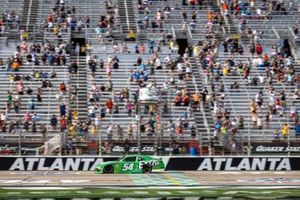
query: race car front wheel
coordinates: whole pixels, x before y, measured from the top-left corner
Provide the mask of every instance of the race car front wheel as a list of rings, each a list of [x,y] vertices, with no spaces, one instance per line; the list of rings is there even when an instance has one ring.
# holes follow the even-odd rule
[[[108,165],[104,167],[103,172],[103,173],[110,174],[114,173],[114,170],[112,166],[110,165]]]
[[[152,167],[148,165],[144,165],[142,168],[142,172],[145,173],[151,173],[152,169]]]

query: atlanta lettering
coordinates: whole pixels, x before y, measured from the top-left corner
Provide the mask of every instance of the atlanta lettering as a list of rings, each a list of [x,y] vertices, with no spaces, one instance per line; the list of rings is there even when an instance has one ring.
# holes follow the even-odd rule
[[[224,171],[231,170],[291,170],[291,167],[289,158],[249,158],[235,159],[235,161],[241,160],[233,165],[233,158],[205,158],[201,163],[198,169],[199,170],[226,170]]]
[[[95,166],[100,163],[103,162],[103,158],[55,158],[53,162],[52,163],[46,162],[46,158],[17,158],[13,164],[9,169],[10,170],[36,170],[40,171],[47,170],[82,170],[86,171],[87,170],[94,170]]]

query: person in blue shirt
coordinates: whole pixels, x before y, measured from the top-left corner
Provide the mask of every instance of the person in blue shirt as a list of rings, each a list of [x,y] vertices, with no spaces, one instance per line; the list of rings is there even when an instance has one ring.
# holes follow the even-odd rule
[[[40,117],[35,113],[34,113],[31,119],[33,122],[37,122],[40,121]]]
[[[30,109],[30,110],[34,110],[35,108],[35,98],[33,97],[29,100],[28,105]]]
[[[145,71],[144,70],[143,77],[143,81],[145,81],[145,83],[148,79],[148,73]]]
[[[141,53],[139,51],[139,44],[137,42],[134,47],[135,49],[135,53],[137,54]]]
[[[135,77],[133,70],[131,68],[129,75],[129,81],[132,82],[133,82],[133,81]]]
[[[63,103],[62,103],[59,108],[60,110],[60,114],[61,116],[65,116],[66,114],[66,105]]]
[[[101,106],[100,111],[101,120],[103,117],[104,119],[106,114],[106,110],[105,106]]]
[[[138,81],[140,80],[140,72],[138,71],[136,71],[134,75],[137,82]]]
[[[145,71],[147,70],[146,66],[147,67],[143,62],[140,66],[140,70],[144,72]]]
[[[295,134],[296,137],[300,137],[300,123],[297,123],[294,128]]]

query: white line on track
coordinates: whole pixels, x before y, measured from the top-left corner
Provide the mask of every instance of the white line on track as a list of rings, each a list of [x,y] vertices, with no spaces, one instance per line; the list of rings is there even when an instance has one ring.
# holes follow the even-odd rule
[[[52,181],[48,180],[38,180],[36,181],[23,181],[23,183],[37,184],[45,184]]]
[[[46,192],[35,191],[33,191],[29,193],[33,194],[44,194]]]
[[[217,174],[242,174],[239,172],[217,172]]]
[[[186,194],[193,194],[195,192],[189,191],[178,191],[179,193]]]
[[[76,193],[83,194],[90,194],[92,192],[86,191],[76,191]]]
[[[173,193],[166,191],[157,191],[156,193],[160,195],[171,195]]]
[[[1,183],[8,184],[18,183],[24,181],[22,180],[0,180]]]
[[[63,183],[68,184],[68,183],[70,184],[73,183],[71,184],[78,183],[91,182],[89,181],[91,180],[59,180]]]
[[[250,174],[262,174],[266,172],[264,172],[250,172]]]
[[[102,193],[109,194],[119,194],[121,192],[115,191],[106,191]]]
[[[274,174],[286,174],[286,172],[274,172]]]
[[[135,191],[132,193],[139,194],[149,194],[149,192],[145,191]]]
[[[80,187],[1,187],[1,189],[12,190],[80,190],[84,188]]]
[[[10,195],[18,195],[22,193],[20,192],[8,192],[5,194]]]

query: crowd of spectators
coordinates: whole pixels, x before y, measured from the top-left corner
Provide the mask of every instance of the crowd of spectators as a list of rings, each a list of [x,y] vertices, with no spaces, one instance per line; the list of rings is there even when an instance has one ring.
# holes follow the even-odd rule
[[[47,121],[40,116],[41,110],[39,109],[43,109],[42,102],[44,102],[44,97],[48,95],[52,95],[51,91],[57,91],[56,96],[58,102],[66,102],[65,96],[67,87],[65,82],[57,83],[56,79],[57,77],[56,67],[66,66],[67,44],[62,44],[58,46],[48,43],[42,45],[38,43],[29,44],[25,41],[17,46],[15,54],[6,61],[7,78],[10,82],[10,88],[7,89],[6,107],[2,109],[0,123],[2,132],[7,132],[12,133],[18,131],[23,131],[35,133],[38,131],[45,135],[48,127],[46,125]],[[60,120],[60,126],[63,130],[64,125],[63,120],[67,113],[58,117],[56,115],[52,116],[51,121],[52,128],[58,127],[58,121]]]
[[[106,1],[104,2],[105,6],[106,14],[100,16],[98,21],[97,26],[95,29],[96,37],[99,41],[100,43],[111,44],[113,41],[114,36],[113,33],[113,29],[115,25],[115,20],[118,16],[118,8],[116,4],[115,4],[111,1]]]
[[[7,29],[18,29],[20,24],[20,17],[18,12],[14,10],[6,10],[0,13],[0,36],[6,32],[7,32]]]
[[[220,63],[215,53],[217,51],[216,46],[207,43],[202,45],[201,50],[197,56],[208,78],[208,82],[210,89],[210,103],[216,120],[215,127],[215,138],[225,142],[233,149],[238,149],[238,129],[245,129],[244,116],[235,116],[231,114],[230,107],[225,107],[226,96],[226,92],[222,81],[222,77],[227,76],[240,76],[245,80],[246,85],[261,89],[252,99],[249,110],[251,118],[252,124],[249,128],[261,130],[264,129],[275,129],[274,134],[274,139],[288,139],[290,131],[290,125],[295,126],[295,134],[299,134],[299,112],[296,107],[297,103],[300,99],[299,92],[299,76],[296,72],[295,66],[289,52],[275,44],[271,47],[261,44],[257,39],[262,33],[257,33],[257,30],[252,31],[247,25],[246,16],[255,16],[252,12],[256,7],[255,1],[246,2],[247,1],[221,1],[224,16],[241,16],[240,33],[246,32],[250,45],[245,47],[236,39],[228,37],[223,42],[223,49],[219,51],[229,55],[228,59]],[[256,14],[261,16],[261,10],[270,11],[284,11],[286,7],[283,1],[265,1],[257,10]],[[285,90],[281,89],[290,86],[295,86],[296,90],[291,94],[287,95]],[[239,92],[240,83],[234,82],[229,89]],[[233,55],[237,54],[249,56],[246,61],[241,61]],[[279,119],[281,128],[277,129],[276,121]],[[276,89],[278,84],[284,86],[280,89]],[[293,27],[296,32],[298,27]],[[264,46],[269,50],[264,50]]]
[[[128,81],[130,85],[134,84],[138,85],[138,89],[133,91],[131,87],[125,87],[120,89],[115,89],[112,74],[117,71],[122,61],[116,56],[111,56],[104,60],[100,59],[96,56],[88,56],[87,60],[87,64],[91,72],[91,78],[94,82],[91,86],[89,93],[89,117],[92,121],[90,127],[94,135],[98,133],[102,122],[108,116],[116,117],[120,114],[126,113],[127,117],[139,118],[138,128],[135,121],[124,126],[115,121],[108,124],[105,131],[110,140],[114,138],[124,140],[137,138],[137,128],[144,134],[149,137],[160,134],[175,139],[182,138],[186,136],[194,138],[197,136],[194,121],[191,119],[193,111],[200,109],[200,103],[206,102],[206,97],[208,93],[207,88],[202,91],[194,90],[190,92],[187,83],[192,82],[193,72],[189,57],[194,54],[196,55],[201,45],[189,46],[184,55],[174,58],[171,54],[176,53],[178,49],[176,41],[172,39],[172,35],[161,32],[159,40],[149,39],[147,43],[136,43],[133,48],[136,55],[136,61],[134,65],[134,69],[130,69],[129,74]],[[139,90],[145,87],[149,87],[149,84],[163,96],[167,96],[169,91],[172,99],[168,100],[159,108],[154,105],[141,106],[142,108],[138,106]],[[161,122],[161,116],[158,109],[162,109],[162,113],[170,115],[170,105],[177,107],[184,107],[183,111],[176,120],[172,119],[165,122]],[[163,71],[167,72],[169,79],[161,86],[157,86],[156,82],[152,79],[153,75],[161,73]],[[95,75],[98,70],[105,72],[107,80],[107,85],[97,84],[97,78]],[[219,24],[216,20],[210,27],[206,34],[207,39],[214,39],[214,24]],[[138,5],[141,11],[146,13],[149,5],[142,3]],[[221,18],[220,16],[215,17],[214,12],[208,14],[209,21],[215,20]],[[114,53],[130,51],[125,43],[119,51]],[[182,13],[182,21],[188,20],[186,15]],[[196,13],[191,16],[191,20],[196,20]],[[148,54],[149,58],[142,58],[142,54]],[[161,10],[157,10],[157,17],[161,14]],[[168,23],[167,19],[166,21],[157,23]],[[136,116],[139,111],[140,115]],[[159,54],[164,53],[164,56]]]
[[[79,17],[75,15],[79,13],[77,13],[76,10],[76,6],[68,4],[63,1],[58,0],[52,9],[52,11],[47,17],[44,21],[41,28],[44,29],[41,31],[47,31],[53,33],[53,35],[57,36],[57,38],[61,38],[63,34],[63,33],[71,31],[76,31],[80,33],[84,27],[89,28],[90,26],[90,17],[88,16],[83,16]]]
[[[221,42],[217,41],[217,32],[224,22],[223,15],[208,11],[203,39],[187,46],[182,56],[174,56],[179,47],[171,33],[165,28],[171,14],[176,11],[181,19],[181,31],[186,34],[189,26],[193,34],[197,28],[197,9],[189,13],[178,5],[174,9],[166,4],[163,8],[155,9],[150,1],[138,1],[137,7],[142,19],[137,22],[141,30],[159,35],[156,39],[149,38],[146,43],[136,41],[134,45],[129,47],[125,41],[121,47],[113,40],[113,29],[118,12],[118,7],[110,1],[105,2],[106,15],[100,15],[95,31],[100,42],[108,41],[113,47],[114,55],[102,59],[89,53],[85,62],[91,75],[91,86],[88,90],[88,117],[84,120],[80,120],[78,111],[67,104],[77,104],[78,93],[77,85],[68,85],[67,81],[57,84],[55,67],[67,66],[67,55],[81,51],[79,44],[62,42],[61,44],[46,43],[42,44],[26,42],[27,38],[21,35],[21,43],[17,46],[15,54],[4,62],[11,86],[7,91],[6,107],[0,112],[0,122],[1,132],[13,133],[21,129],[28,132],[46,134],[49,128],[54,131],[67,132],[71,138],[86,141],[92,139],[97,140],[100,134],[105,133],[109,143],[105,146],[110,146],[112,139],[125,141],[138,139],[138,132],[152,140],[159,135],[169,137],[173,141],[182,139],[186,136],[193,139],[198,136],[194,119],[194,112],[212,110],[214,134],[210,139],[210,151],[214,152],[213,147],[218,143],[228,146],[233,152],[242,150],[239,131],[247,128],[254,130],[274,129],[274,140],[289,139],[291,125],[295,127],[295,132],[300,133],[299,112],[297,108],[300,98],[300,76],[296,71],[291,54],[275,44],[269,47],[259,42],[259,38],[265,33],[252,30],[247,26],[247,16],[267,16],[272,10],[286,12],[293,4],[286,4],[281,1],[264,1],[257,9],[255,1],[232,1],[220,0],[224,17],[235,17],[242,16],[239,26],[239,34],[246,33],[250,45],[245,47],[239,39],[228,36]],[[90,20],[88,16],[83,19],[75,17],[77,8],[65,4],[64,0],[58,0],[42,27],[59,37],[68,29],[80,32],[84,26],[90,28]],[[245,116],[234,114],[226,102],[228,100],[227,91],[241,92],[242,85],[259,90],[251,99],[248,107],[250,127],[245,124]],[[114,53],[131,53],[136,60],[133,66],[128,66],[128,83],[120,88],[115,86],[113,75],[122,65],[123,60]],[[46,126],[45,121],[39,113],[39,108],[47,92],[56,91],[58,114],[54,114],[47,119],[51,127]],[[164,100],[159,106],[153,102],[142,106],[139,102],[140,90],[147,88]],[[13,12],[4,14],[0,21],[1,28],[12,21],[18,21],[18,15]],[[78,78],[78,62],[73,61],[68,65],[69,78]],[[194,83],[195,70],[199,70],[205,77],[201,91]],[[241,81],[234,81],[227,89],[223,78],[240,75]],[[164,72],[168,77],[162,85],[158,85],[153,77]],[[199,5],[201,9],[207,1],[182,1],[182,5]],[[107,76],[99,78],[108,80],[106,84],[98,84],[99,76],[95,75],[100,71]],[[137,34],[130,30],[127,39],[135,41]],[[116,120],[122,117],[129,119],[130,123],[123,125]],[[181,113],[175,120],[170,109],[178,109]],[[22,74],[24,66],[32,66],[32,70]],[[230,56],[223,60],[218,59],[219,54]],[[280,128],[271,127],[280,120]],[[284,90],[284,88],[296,87],[295,91]],[[296,24],[293,28],[294,33],[299,33]],[[70,95],[69,100],[64,99],[68,92]],[[12,118],[8,116],[14,113],[18,117]],[[33,82],[41,85],[32,88]],[[47,66],[44,71],[38,66]],[[248,57],[244,60],[239,60],[240,57]],[[21,109],[25,103],[27,109]],[[112,118],[117,119],[106,123]],[[165,120],[166,115],[170,120]]]

